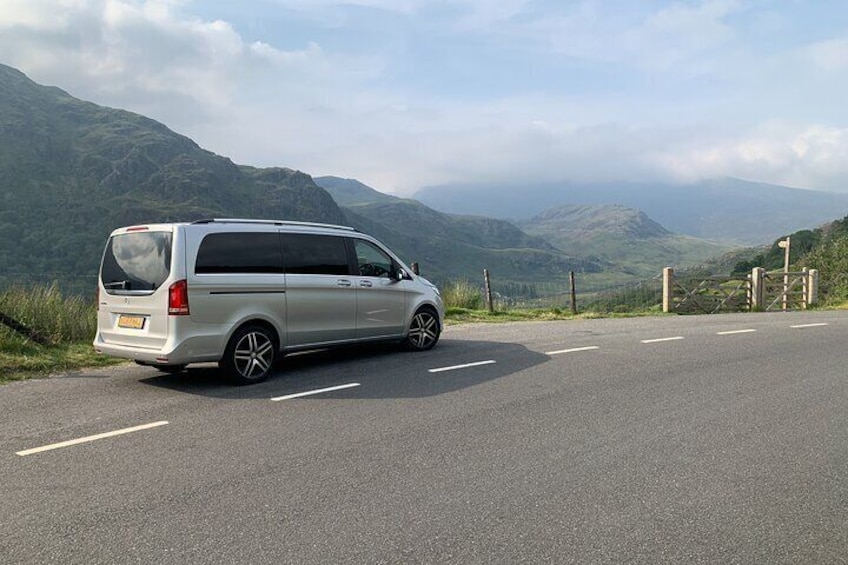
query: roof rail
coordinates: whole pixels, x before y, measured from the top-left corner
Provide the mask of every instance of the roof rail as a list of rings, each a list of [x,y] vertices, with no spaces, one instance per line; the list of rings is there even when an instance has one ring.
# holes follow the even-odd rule
[[[229,218],[213,218],[211,219],[202,219],[191,222],[191,224],[228,223],[261,224],[266,225],[287,226],[285,225],[310,227],[339,229],[351,231],[358,231],[350,226],[323,223],[294,221],[276,220],[249,219]]]

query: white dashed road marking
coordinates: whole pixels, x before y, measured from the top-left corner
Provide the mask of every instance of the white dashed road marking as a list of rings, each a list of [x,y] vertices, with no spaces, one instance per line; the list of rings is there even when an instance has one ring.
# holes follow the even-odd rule
[[[794,325],[790,326],[791,328],[796,329],[806,328],[813,327],[826,326],[829,324],[827,323],[809,323],[811,324]]]
[[[169,424],[169,421],[160,421],[133,427],[99,434],[62,442],[16,452],[17,455],[24,456],[47,451],[76,445],[135,432],[149,429]]]
[[[587,351],[599,349],[599,346],[585,346],[587,347],[582,347],[567,349],[556,351],[547,352],[546,355],[550,356],[568,353]]]
[[[308,396],[320,394],[333,391],[346,389],[360,386],[360,383],[350,383],[348,384],[342,385],[315,390],[291,394],[283,396],[271,398],[272,401],[279,401],[286,400]]]
[[[717,335],[730,335],[748,333],[756,332],[758,330],[754,329],[740,329],[742,330],[737,330],[727,331],[717,332]]]
[[[661,338],[655,339],[641,340],[641,343],[646,344],[663,342],[670,341],[682,340],[685,338],[682,336],[675,336],[673,337]]]
[[[494,360],[487,360],[478,362],[446,367],[430,369],[427,371],[430,373],[436,373],[455,370],[473,367],[491,364],[495,364],[497,362]]]

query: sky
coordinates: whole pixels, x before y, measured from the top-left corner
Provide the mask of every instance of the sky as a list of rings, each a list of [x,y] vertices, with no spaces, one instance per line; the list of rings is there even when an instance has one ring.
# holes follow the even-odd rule
[[[811,189],[848,193],[848,2],[815,0],[103,0],[0,0],[0,62],[19,69],[38,83],[59,87],[79,98],[144,114],[241,165],[290,167],[310,174],[354,178],[382,191],[410,197],[420,187],[442,184],[625,181],[691,182],[725,176]]]

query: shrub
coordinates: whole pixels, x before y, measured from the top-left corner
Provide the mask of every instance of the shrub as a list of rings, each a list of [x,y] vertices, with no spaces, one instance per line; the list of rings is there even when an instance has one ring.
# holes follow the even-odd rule
[[[459,308],[471,310],[482,309],[484,304],[482,293],[479,289],[466,280],[458,280],[445,285],[441,288],[441,292],[446,308]]]

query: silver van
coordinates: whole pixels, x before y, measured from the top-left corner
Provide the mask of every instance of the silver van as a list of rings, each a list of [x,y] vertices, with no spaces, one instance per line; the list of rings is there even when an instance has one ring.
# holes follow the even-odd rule
[[[102,259],[98,284],[98,324],[94,350],[110,356],[130,359],[166,372],[176,372],[195,362],[218,362],[237,385],[263,381],[272,372],[274,361],[287,352],[378,340],[398,340],[413,350],[428,350],[437,343],[444,321],[444,307],[439,291],[432,283],[414,273],[379,241],[350,227],[299,222],[229,219],[217,219],[183,223],[141,225],[117,229],[110,235]]]

